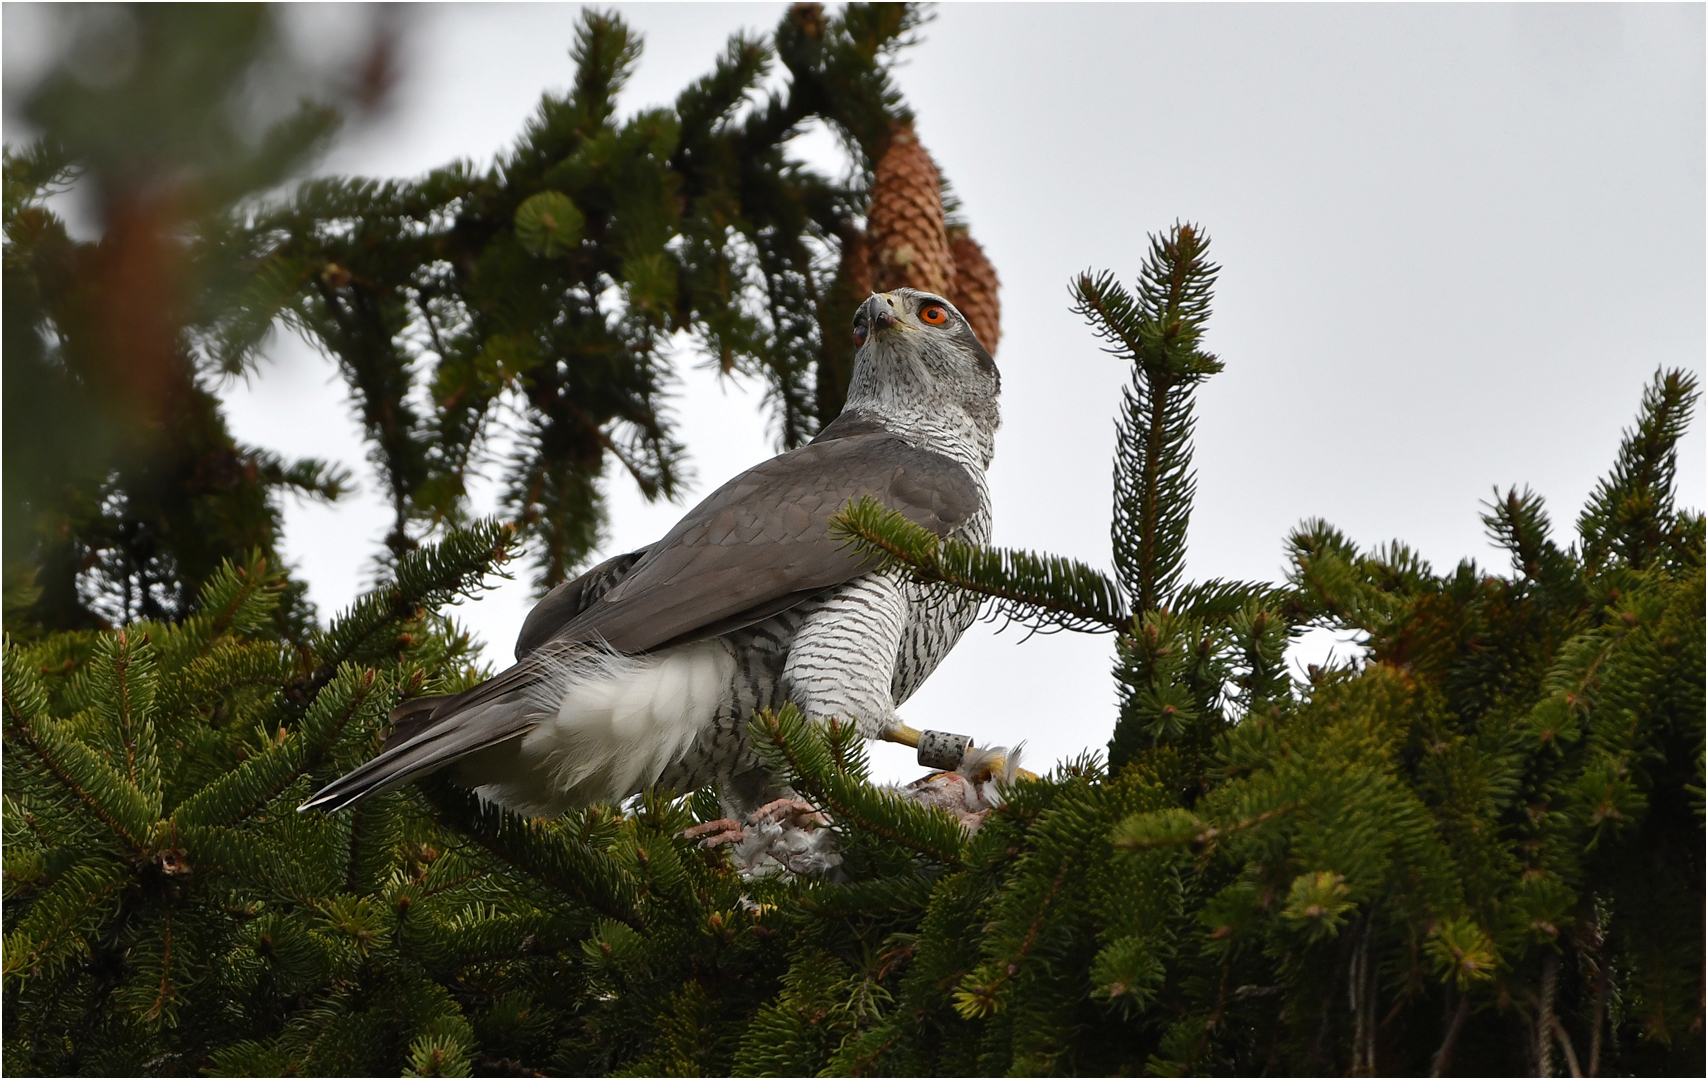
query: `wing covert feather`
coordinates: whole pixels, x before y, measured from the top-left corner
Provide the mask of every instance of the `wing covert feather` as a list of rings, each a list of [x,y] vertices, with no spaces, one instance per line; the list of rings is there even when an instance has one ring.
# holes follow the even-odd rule
[[[602,640],[621,652],[638,652],[726,632],[778,612],[818,591],[853,579],[869,567],[830,533],[829,519],[852,501],[868,496],[941,536],[967,521],[978,509],[982,492],[965,469],[951,458],[917,448],[897,436],[878,430],[815,442],[761,464],[736,477],[689,512],[669,534],[651,548],[615,586],[566,623],[554,637],[563,640]]]
[[[850,503],[867,496],[941,536],[967,522],[981,508],[982,490],[969,472],[953,459],[914,447],[867,417],[845,413],[812,443],[758,465],[730,481],[693,509],[658,544],[605,562],[549,594],[527,619],[517,645],[518,663],[462,694],[408,701],[392,712],[397,727],[378,757],[318,792],[300,808],[342,806],[483,748],[523,735],[538,719],[526,699],[555,662],[546,644],[603,641],[619,651],[635,653],[723,634],[757,622],[863,573],[869,566],[830,534],[829,519]]]
[[[518,637],[515,654],[518,661],[523,660],[541,645],[550,640],[568,623],[617,583],[647,552],[647,547],[616,556],[593,567],[573,580],[560,584],[545,595],[528,614]]]

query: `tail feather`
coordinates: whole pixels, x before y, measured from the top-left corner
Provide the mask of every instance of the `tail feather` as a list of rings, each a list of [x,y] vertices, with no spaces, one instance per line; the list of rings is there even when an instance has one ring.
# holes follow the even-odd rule
[[[396,730],[376,757],[322,788],[298,807],[299,812],[315,808],[334,812],[372,795],[382,793],[474,753],[521,736],[538,723],[540,715],[523,701],[498,702],[471,711],[435,716],[428,712],[406,716],[399,722],[415,729],[399,739]]]
[[[716,714],[735,673],[736,661],[729,646],[714,639],[637,657],[588,646],[556,651],[542,649],[481,685],[457,695],[416,699],[399,706],[391,715],[393,730],[377,756],[319,790],[298,808],[334,811],[459,761],[457,782],[476,788],[484,797],[522,813],[553,814],[574,806],[621,799],[657,781],[669,766],[685,757]]]
[[[435,695],[412,699],[394,708],[387,717],[391,727],[381,748],[382,753],[409,740],[429,727],[437,715],[444,711],[442,707],[453,700],[456,695]]]
[[[515,665],[475,687],[454,695],[436,695],[412,699],[394,708],[389,715],[392,728],[377,756],[321,789],[298,807],[299,811],[317,808],[333,812],[486,748],[522,735],[539,721],[539,711],[531,706],[539,679],[559,660],[542,649],[539,654]]]

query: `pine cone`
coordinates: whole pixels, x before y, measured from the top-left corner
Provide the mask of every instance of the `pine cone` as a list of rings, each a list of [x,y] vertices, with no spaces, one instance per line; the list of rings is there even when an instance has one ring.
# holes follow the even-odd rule
[[[790,17],[803,35],[810,39],[818,39],[823,37],[826,26],[823,4],[808,2],[798,2],[791,5],[789,12]]]
[[[998,276],[982,247],[964,230],[957,229],[950,242],[954,271],[949,299],[967,320],[980,342],[994,358],[1001,333],[1001,314]]]
[[[939,172],[909,125],[898,125],[875,172],[867,231],[874,287],[879,292],[906,286],[946,296],[952,283],[954,264],[945,230]]]

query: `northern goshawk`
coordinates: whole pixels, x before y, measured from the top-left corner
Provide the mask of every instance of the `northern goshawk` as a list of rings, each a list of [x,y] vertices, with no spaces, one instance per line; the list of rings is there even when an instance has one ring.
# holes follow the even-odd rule
[[[934,594],[897,571],[878,571],[830,531],[831,516],[867,496],[937,534],[981,544],[989,539],[991,516],[986,478],[999,422],[997,367],[957,309],[941,297],[905,288],[869,297],[856,312],[853,333],[858,345],[844,411],[810,443],[749,469],[722,486],[651,546],[609,560],[547,594],[530,613],[519,635],[516,664],[466,693],[410,700],[392,712],[393,731],[376,757],[318,792],[302,806],[336,809],[443,767],[489,800],[527,815],[547,815],[598,802],[616,802],[653,785],[681,792],[715,782],[727,808],[745,812],[778,792],[746,741],[751,713],[793,701],[813,720],[853,720],[863,736],[917,744],[920,737],[895,712],[947,655],[977,613],[976,602]]]

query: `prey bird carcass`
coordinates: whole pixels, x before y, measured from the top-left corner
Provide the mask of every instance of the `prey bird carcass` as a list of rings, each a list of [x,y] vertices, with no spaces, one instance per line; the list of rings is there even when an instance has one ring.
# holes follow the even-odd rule
[[[999,423],[999,376],[994,362],[955,307],[942,297],[904,288],[867,298],[854,317],[857,351],[843,413],[809,443],[749,469],[720,487],[650,547],[613,558],[547,594],[524,621],[513,666],[463,694],[410,700],[392,712],[393,729],[379,755],[313,795],[302,807],[334,810],[449,766],[451,779],[520,814],[545,815],[625,798],[652,786],[683,792],[714,782],[731,813],[746,813],[776,797],[781,790],[746,742],[752,712],[795,702],[811,720],[853,722],[863,736],[919,745],[920,735],[900,720],[896,709],[929,677],[978,614],[970,598],[945,598],[899,572],[880,570],[831,531],[831,517],[867,496],[940,536],[984,544],[990,537],[991,513],[986,476]]]

